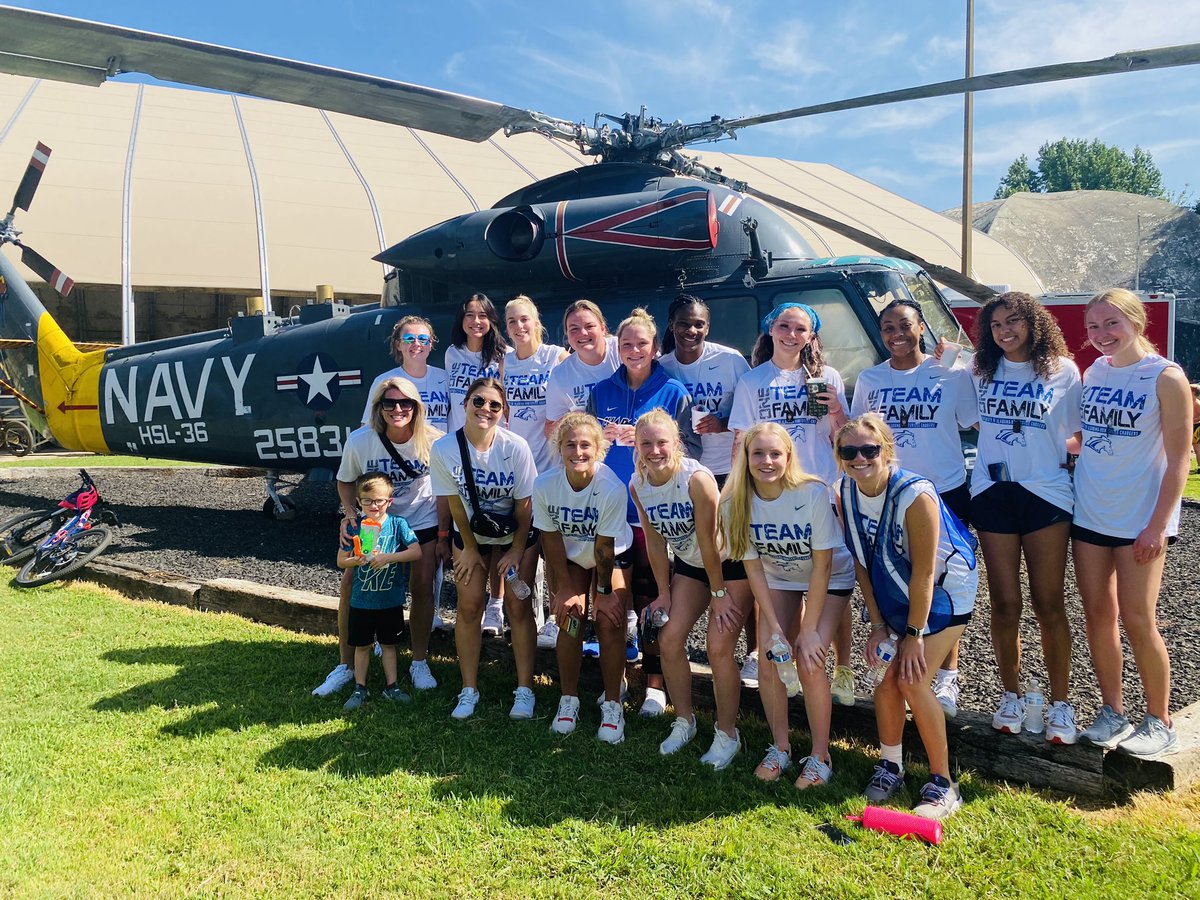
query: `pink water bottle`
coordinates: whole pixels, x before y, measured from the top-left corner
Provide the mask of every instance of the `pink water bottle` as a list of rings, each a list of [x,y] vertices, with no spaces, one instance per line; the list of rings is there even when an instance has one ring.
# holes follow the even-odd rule
[[[863,827],[902,837],[918,837],[934,845],[939,844],[943,837],[943,830],[941,821],[928,819],[906,812],[868,805],[864,809],[862,817],[846,816],[848,820],[861,822]]]

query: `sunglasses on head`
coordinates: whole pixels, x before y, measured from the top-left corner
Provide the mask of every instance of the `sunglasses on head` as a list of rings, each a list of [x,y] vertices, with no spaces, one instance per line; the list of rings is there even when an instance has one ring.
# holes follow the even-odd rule
[[[501,412],[503,408],[502,402],[494,400],[487,400],[481,396],[476,395],[471,398],[471,402],[476,409],[482,409],[486,407],[490,412]]]
[[[432,343],[432,337],[428,334],[412,334],[411,333],[400,336],[399,340],[407,344],[419,343],[423,345],[428,345]]]
[[[402,410],[406,410],[411,411],[415,409],[415,403],[412,399],[404,398],[383,398],[380,402],[382,410],[390,411],[398,408]]]
[[[841,460],[848,462],[854,460],[860,453],[865,460],[873,460],[880,456],[882,446],[875,444],[869,444],[860,446],[848,445],[844,445],[838,448],[838,454]]]

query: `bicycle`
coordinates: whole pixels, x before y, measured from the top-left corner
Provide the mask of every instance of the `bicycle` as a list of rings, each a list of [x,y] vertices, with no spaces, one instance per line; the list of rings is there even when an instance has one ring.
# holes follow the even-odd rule
[[[23,514],[0,524],[0,562],[18,565],[33,555],[43,557],[35,571],[31,571],[31,576],[48,575],[41,583],[74,571],[104,550],[112,537],[108,527],[119,524],[115,514],[106,506],[87,470],[80,470],[81,487],[64,498],[53,510]],[[82,545],[73,539],[88,531],[103,528],[93,537],[84,538]],[[81,549],[95,551],[68,569],[64,568],[80,556]],[[16,578],[19,585],[25,572],[23,568]],[[109,537],[99,544],[106,531]]]

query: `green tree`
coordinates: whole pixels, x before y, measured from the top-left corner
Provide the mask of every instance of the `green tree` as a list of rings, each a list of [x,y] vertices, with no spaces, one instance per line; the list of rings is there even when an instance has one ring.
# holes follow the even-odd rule
[[[1044,143],[1038,150],[1036,170],[1031,168],[1025,155],[1018,157],[1010,166],[997,189],[996,198],[1001,199],[1018,191],[1055,192],[1077,190],[1103,190],[1122,191],[1160,198],[1166,198],[1161,172],[1154,163],[1151,154],[1137,146],[1131,154],[1095,139],[1091,141],[1063,138],[1056,141]]]
[[[993,199],[1004,199],[1017,192],[1039,192],[1043,190],[1041,176],[1030,168],[1027,155],[1021,154],[1011,165],[999,185]]]

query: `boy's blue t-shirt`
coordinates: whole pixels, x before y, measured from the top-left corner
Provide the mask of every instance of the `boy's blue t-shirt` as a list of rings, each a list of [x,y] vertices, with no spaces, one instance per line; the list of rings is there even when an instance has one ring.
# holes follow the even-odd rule
[[[362,609],[385,609],[403,605],[406,599],[410,565],[405,564],[390,564],[378,570],[365,565],[354,570],[350,602],[351,607]],[[387,514],[383,520],[376,551],[380,553],[395,553],[417,543],[417,537],[404,518]]]

